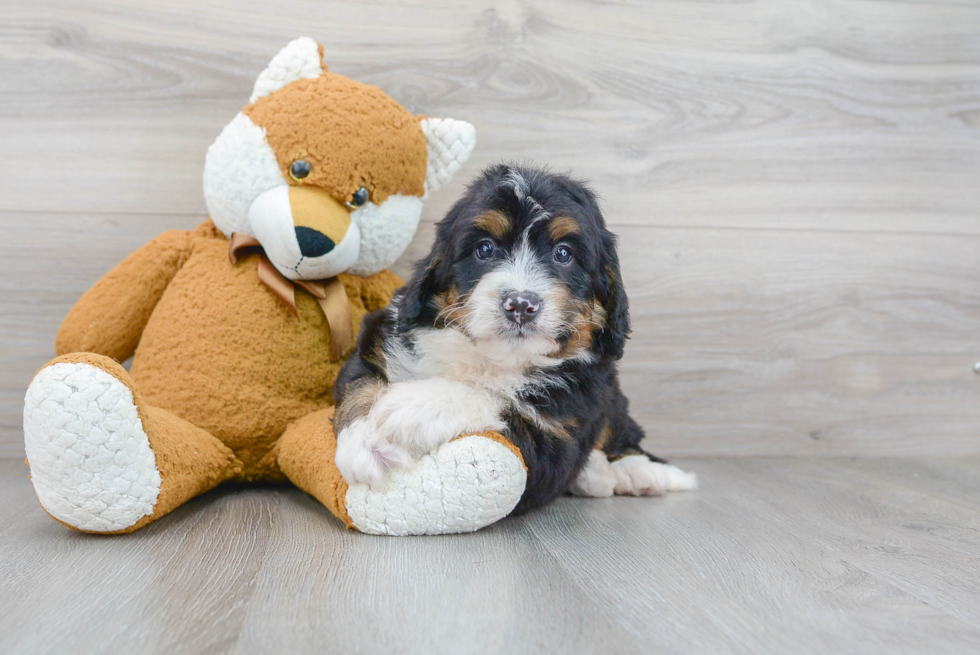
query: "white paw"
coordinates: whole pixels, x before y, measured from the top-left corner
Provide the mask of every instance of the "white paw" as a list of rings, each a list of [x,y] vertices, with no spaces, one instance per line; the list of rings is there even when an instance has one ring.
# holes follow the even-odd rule
[[[31,479],[42,507],[55,518],[71,526],[87,531],[106,532],[125,529],[152,512],[160,491],[161,479],[155,459],[129,388],[115,377],[96,367],[80,363],[58,363],[41,370],[29,386],[25,399],[24,416],[25,447],[31,470]]]
[[[338,435],[338,445],[335,459],[338,469],[349,485],[363,483],[373,486],[379,485],[391,469],[409,466],[415,460],[404,447],[390,443],[380,433],[371,416],[354,421]]]
[[[439,378],[396,383],[388,387],[376,402],[370,413],[380,432],[390,443],[401,447],[417,457],[430,452],[461,434],[503,429],[503,425],[498,416],[499,412],[496,399],[472,386]]]
[[[348,484],[361,483],[377,486],[392,469],[405,467],[460,435],[503,429],[496,399],[472,386],[440,378],[431,378],[396,383],[388,386],[375,402],[369,414],[348,426],[338,435],[337,466]]]
[[[605,497],[612,496],[618,483],[618,479],[612,466],[604,453],[600,450],[593,450],[590,455],[585,467],[581,470],[573,484],[570,488],[570,492],[575,495],[594,497]]]
[[[684,491],[697,489],[699,483],[695,474],[686,472],[673,465],[653,462],[643,455],[631,455],[613,462],[611,466],[617,479],[615,493],[619,495],[650,496],[661,495],[669,491]]]

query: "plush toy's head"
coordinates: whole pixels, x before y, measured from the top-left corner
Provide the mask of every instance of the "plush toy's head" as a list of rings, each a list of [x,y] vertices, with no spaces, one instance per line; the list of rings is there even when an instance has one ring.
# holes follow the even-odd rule
[[[258,77],[249,104],[228,124],[208,151],[204,174],[205,199],[213,222],[227,236],[238,232],[258,239],[273,265],[289,280],[313,280],[331,277],[343,271],[368,276],[390,266],[405,250],[417,229],[424,197],[448,181],[468,157],[475,144],[475,128],[464,121],[416,117],[376,87],[365,85],[328,71],[322,62],[322,47],[309,38],[300,38],[287,45]]]

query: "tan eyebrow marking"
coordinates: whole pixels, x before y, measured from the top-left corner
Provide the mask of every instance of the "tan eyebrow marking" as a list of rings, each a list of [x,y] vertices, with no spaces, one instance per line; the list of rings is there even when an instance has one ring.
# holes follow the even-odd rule
[[[581,233],[581,226],[573,219],[566,216],[559,216],[550,220],[548,227],[550,236],[553,241],[558,241],[567,236],[573,234],[577,234]]]
[[[495,237],[501,239],[511,231],[513,227],[510,217],[497,210],[486,211],[475,219],[474,223],[477,227],[486,231]]]

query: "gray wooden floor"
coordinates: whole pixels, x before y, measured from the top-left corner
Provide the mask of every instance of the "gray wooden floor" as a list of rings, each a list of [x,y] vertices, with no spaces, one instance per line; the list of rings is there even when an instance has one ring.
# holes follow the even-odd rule
[[[47,518],[37,506],[22,463],[0,461],[0,653],[129,652],[138,652],[520,653],[975,653],[980,646],[980,458],[894,459],[741,458],[684,460],[703,477],[702,491],[656,499],[561,499],[543,510],[471,535],[430,538],[379,538],[344,531],[313,499],[292,488],[227,488],[198,499],[143,531],[124,537],[97,537],[70,532]]]

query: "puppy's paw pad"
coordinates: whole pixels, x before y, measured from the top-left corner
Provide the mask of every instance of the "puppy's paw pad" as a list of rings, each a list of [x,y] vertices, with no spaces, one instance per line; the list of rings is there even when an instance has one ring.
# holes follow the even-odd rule
[[[631,455],[611,463],[617,479],[615,493],[619,495],[650,496],[662,495],[669,491],[684,491],[697,489],[698,484],[697,475],[688,473],[673,465],[654,462],[642,455]]]

